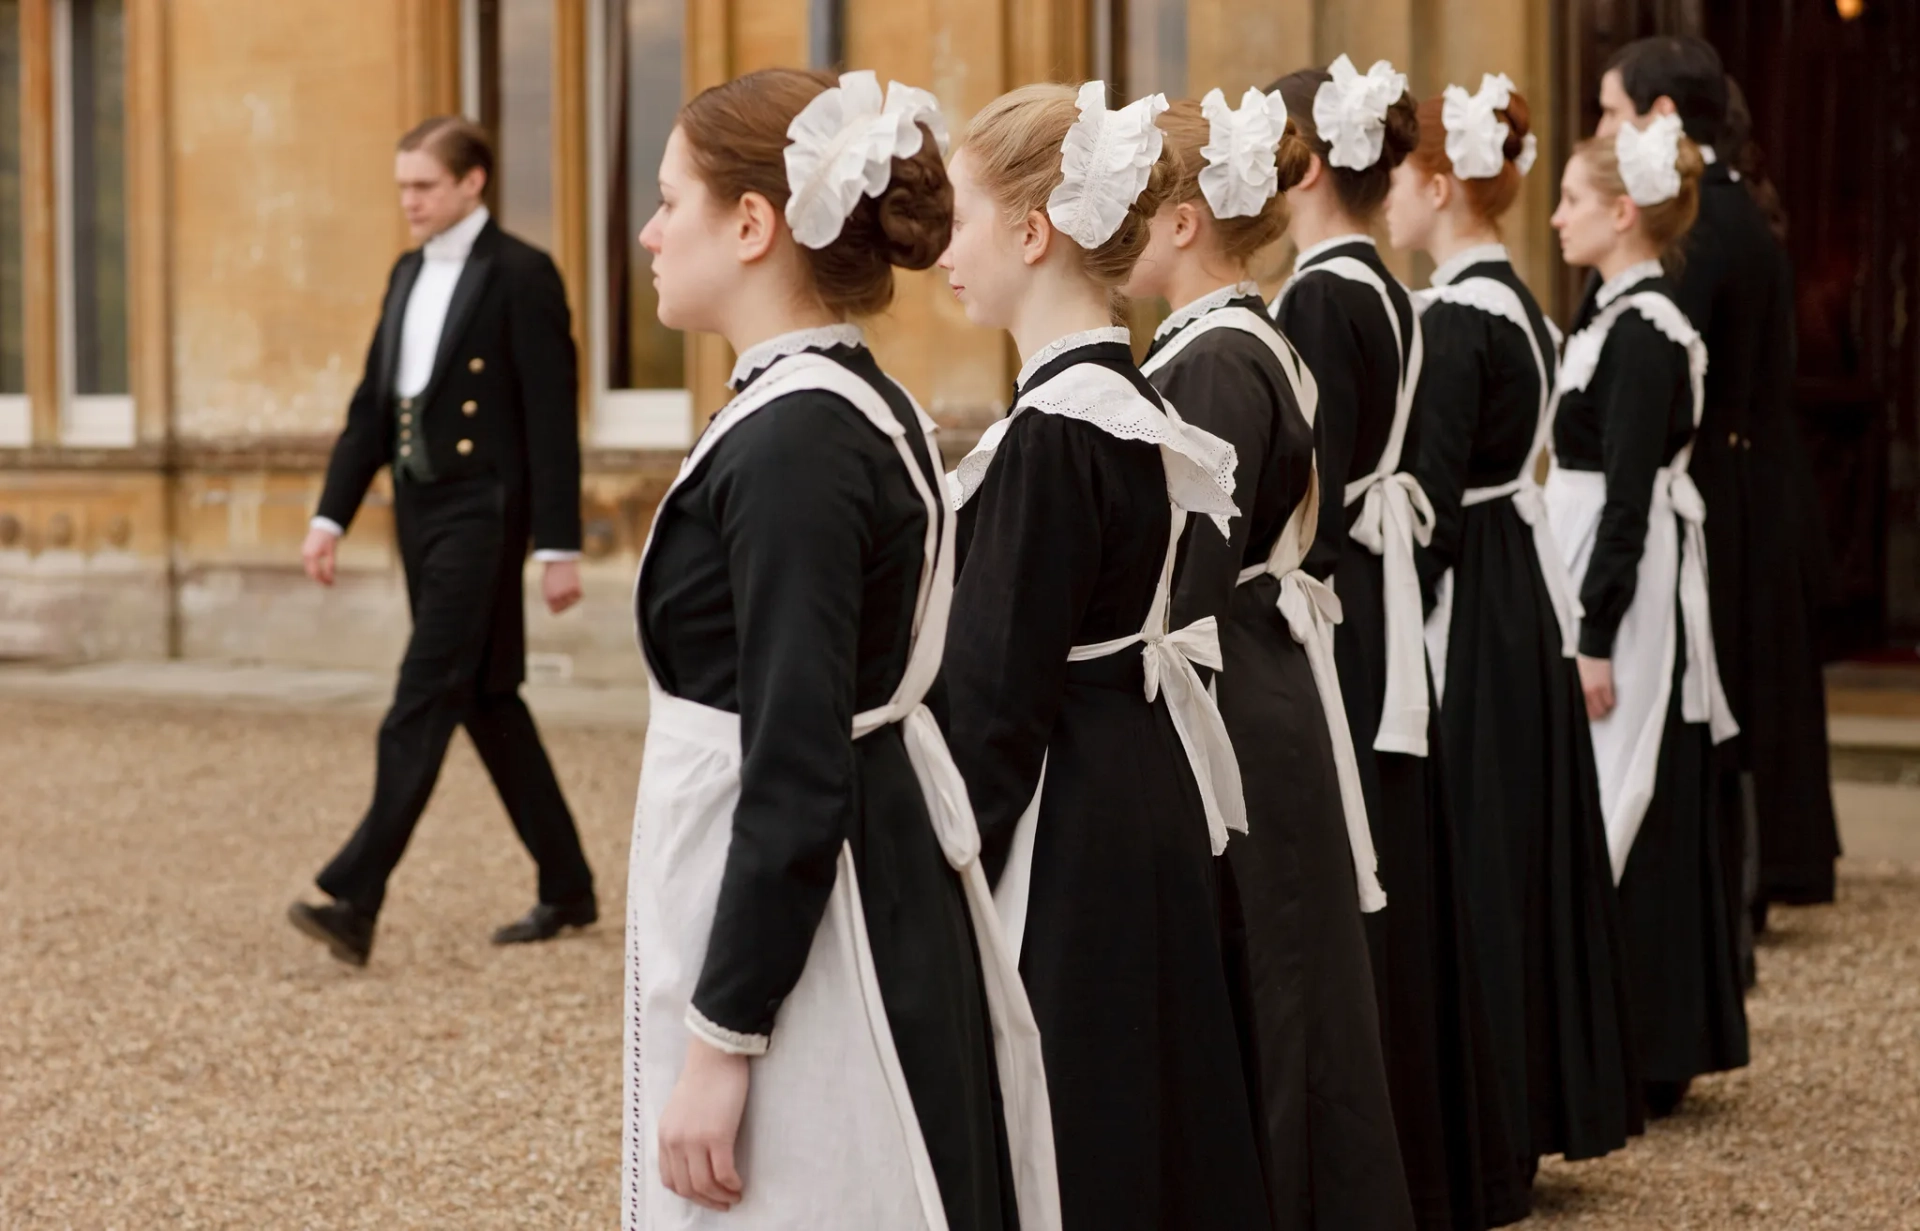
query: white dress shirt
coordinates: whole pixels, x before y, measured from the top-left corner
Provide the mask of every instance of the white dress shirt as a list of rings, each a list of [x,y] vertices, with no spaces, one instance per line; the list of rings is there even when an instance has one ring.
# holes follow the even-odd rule
[[[415,397],[424,391],[430,381],[452,299],[472,247],[489,220],[490,211],[482,205],[461,220],[423,243],[421,264],[404,310],[394,392],[399,397]],[[534,559],[544,562],[578,559],[579,552],[545,549],[534,552]],[[314,516],[310,525],[339,537],[345,531],[329,518]]]

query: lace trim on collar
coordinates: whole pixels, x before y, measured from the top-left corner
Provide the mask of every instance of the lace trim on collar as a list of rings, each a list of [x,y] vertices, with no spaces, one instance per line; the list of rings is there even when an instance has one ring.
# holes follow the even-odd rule
[[[837,346],[848,347],[865,347],[865,336],[859,325],[837,324],[793,331],[773,337],[750,348],[739,356],[728,382],[730,388],[739,391],[755,375],[779,359],[809,351],[818,351]]]
[[[1596,307],[1605,308],[1635,286],[1644,281],[1663,276],[1664,268],[1659,260],[1647,260],[1634,265],[1607,281],[1597,292]]]
[[[1177,332],[1186,325],[1240,298],[1260,296],[1259,284],[1251,281],[1243,281],[1232,285],[1221,287],[1191,302],[1170,314],[1156,330],[1153,340],[1158,341]]]
[[[1042,347],[1023,365],[1016,379],[1016,389],[1023,389],[1034,375],[1049,362],[1074,349],[1105,343],[1131,344],[1131,335],[1125,327],[1111,326],[1069,334]]]
[[[1436,268],[1430,280],[1432,286],[1437,287],[1448,285],[1458,279],[1467,269],[1479,264],[1497,262],[1511,264],[1510,252],[1503,244],[1495,243],[1473,247],[1456,255]]]

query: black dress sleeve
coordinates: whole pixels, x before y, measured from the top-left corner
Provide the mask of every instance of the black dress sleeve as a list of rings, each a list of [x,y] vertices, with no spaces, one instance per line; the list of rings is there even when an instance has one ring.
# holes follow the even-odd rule
[[[1304,564],[1309,573],[1322,580],[1332,575],[1347,546],[1347,518],[1343,492],[1351,476],[1360,411],[1359,372],[1364,364],[1364,355],[1351,318],[1338,298],[1334,274],[1299,280],[1281,302],[1276,320],[1315,378],[1320,393],[1314,428],[1321,496],[1318,527]]]
[[[1435,521],[1430,545],[1417,549],[1416,557],[1426,608],[1432,610],[1440,577],[1457,563],[1463,525],[1463,499],[1468,483],[1469,465],[1485,396],[1486,350],[1489,338],[1487,314],[1471,307],[1436,301],[1422,317],[1425,353],[1412,414],[1418,426],[1417,449],[1411,468],[1434,509]]]
[[[531,488],[531,533],[534,549],[576,551],[581,548],[581,454],[579,440],[577,356],[571,333],[570,316],[562,280],[552,260],[543,253],[531,253],[533,259],[519,273],[508,307],[511,345],[519,381]]]
[[[376,473],[389,459],[388,421],[377,395],[377,368],[381,352],[381,327],[377,324],[370,342],[361,379],[349,401],[345,426],[331,453],[316,515],[333,521],[344,530],[350,526]],[[381,302],[390,305],[401,264],[396,261]]]
[[[956,586],[943,670],[947,688],[950,747],[967,786],[979,825],[985,869],[996,884],[1008,858],[1016,824],[1034,797],[1064,689],[1067,660],[1099,576],[1103,522],[1095,470],[1101,429],[1060,416],[1028,411],[1011,426],[977,495],[966,560]]]
[[[1184,531],[1171,605],[1171,627],[1182,628],[1208,615],[1225,620],[1247,551],[1256,500],[1272,441],[1276,408],[1274,393],[1255,359],[1234,341],[1258,342],[1242,334],[1230,338],[1224,329],[1218,338],[1197,339],[1182,357],[1155,375],[1155,383],[1184,420],[1230,442],[1236,450],[1235,499],[1242,512],[1230,520],[1231,539],[1221,535],[1210,517],[1191,515]]]
[[[875,500],[873,477],[862,454],[854,412],[832,394],[802,393],[773,403],[736,428],[713,459],[709,483],[728,563],[738,639],[742,780],[707,956],[691,1004],[713,1024],[740,1034],[765,1035],[802,972],[835,881],[839,851],[851,830],[857,780],[852,735],[864,569]]]
[[[1580,598],[1584,608],[1578,649],[1587,658],[1610,658],[1615,634],[1633,599],[1646,538],[1654,480],[1668,453],[1671,410],[1678,398],[1691,398],[1686,352],[1631,309],[1613,324],[1594,378],[1602,422],[1602,451],[1606,496]]]

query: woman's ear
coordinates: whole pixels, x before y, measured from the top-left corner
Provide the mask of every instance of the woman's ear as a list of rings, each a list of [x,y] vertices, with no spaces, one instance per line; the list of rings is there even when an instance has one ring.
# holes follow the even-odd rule
[[[1295,190],[1309,190],[1318,185],[1325,173],[1325,166],[1317,152],[1311,156],[1310,162],[1307,172],[1295,186]]]
[[[1429,203],[1436,212],[1444,212],[1453,198],[1455,185],[1451,176],[1443,174],[1434,174],[1429,176],[1425,188]]]
[[[779,227],[778,212],[766,197],[756,192],[749,192],[742,195],[734,210],[734,223],[736,231],[737,255],[742,263],[750,264],[765,258],[772,249]]]
[[[1039,209],[1029,212],[1022,222],[1016,236],[1018,246],[1023,262],[1030,266],[1037,265],[1045,259],[1051,249],[1054,229],[1049,219]]]
[[[1616,235],[1625,235],[1638,225],[1641,215],[1640,207],[1625,193],[1615,199],[1612,215],[1612,226]]]
[[[1185,250],[1199,240],[1204,224],[1203,216],[1197,202],[1182,202],[1174,208],[1174,228],[1172,234],[1172,241],[1176,249]]]

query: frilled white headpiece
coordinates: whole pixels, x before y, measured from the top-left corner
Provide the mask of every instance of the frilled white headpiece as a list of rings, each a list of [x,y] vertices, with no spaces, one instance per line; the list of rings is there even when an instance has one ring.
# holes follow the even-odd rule
[[[876,74],[868,70],[842,74],[838,86],[822,91],[789,124],[784,158],[790,195],[784,213],[796,241],[807,248],[820,249],[835,241],[862,196],[879,196],[891,181],[892,159],[912,157],[923,147],[922,122],[933,132],[944,156],[948,142],[947,129],[933,94],[891,81],[883,101]]]
[[[1106,83],[1092,80],[1081,85],[1076,101],[1080,116],[1067,133],[1062,146],[1063,181],[1050,194],[1046,211],[1051,224],[1083,248],[1094,249],[1105,243],[1119,230],[1129,208],[1145,188],[1163,145],[1163,134],[1154,121],[1169,108],[1164,94],[1148,95],[1114,112],[1105,106]]]
[[[1649,208],[1671,200],[1680,194],[1682,182],[1678,166],[1679,143],[1683,133],[1683,124],[1678,114],[1657,115],[1644,130],[1623,124],[1616,137],[1615,148],[1621,179],[1635,205]]]
[[[1329,66],[1330,80],[1318,87],[1313,103],[1313,121],[1320,137],[1331,147],[1327,160],[1330,165],[1362,172],[1379,162],[1383,148],[1386,115],[1407,91],[1407,78],[1384,60],[1375,62],[1364,77],[1359,74],[1348,56],[1343,54]]]
[[[1477,93],[1469,96],[1461,86],[1449,85],[1443,93],[1442,119],[1446,134],[1445,149],[1456,177],[1463,180],[1494,178],[1506,166],[1505,146],[1511,131],[1509,125],[1497,115],[1510,105],[1515,86],[1505,74],[1486,74]],[[1529,132],[1523,140],[1521,155],[1513,161],[1522,176],[1527,175],[1537,158],[1537,138]]]
[[[1238,110],[1229,107],[1222,91],[1216,87],[1203,96],[1201,111],[1209,123],[1209,142],[1200,150],[1207,163],[1198,176],[1199,186],[1215,219],[1225,219],[1258,215],[1277,191],[1276,151],[1288,119],[1280,94],[1266,95],[1257,89],[1247,89]]]

